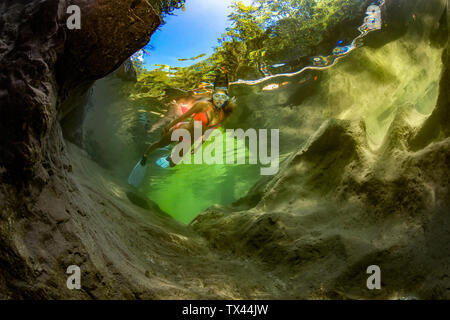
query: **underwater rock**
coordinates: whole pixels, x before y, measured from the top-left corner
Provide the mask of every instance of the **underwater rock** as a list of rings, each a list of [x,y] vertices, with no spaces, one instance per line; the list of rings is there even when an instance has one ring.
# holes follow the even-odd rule
[[[443,55],[443,66],[444,64],[443,74],[439,85],[441,89],[439,93],[437,104],[435,109],[419,131],[411,138],[409,142],[412,149],[417,150],[436,140],[440,140],[450,135],[450,129],[448,125],[450,122],[450,107],[449,91],[444,88],[450,88],[449,68],[450,64],[448,46]]]
[[[149,3],[145,1],[122,0],[113,3],[106,0],[94,2],[84,0],[79,2],[82,14],[82,28],[78,30],[65,30],[66,42],[63,55],[58,60],[56,67],[58,83],[63,84],[59,94],[62,105],[59,112],[59,118],[63,119],[75,106],[65,103],[72,94],[72,90],[86,81],[96,80],[119,68],[130,55],[147,44],[151,36],[162,21]]]
[[[211,208],[197,217],[191,225],[207,239],[212,247],[225,252],[256,259],[274,274],[294,279],[288,286],[285,298],[304,298],[320,294],[315,291],[321,288],[321,298],[386,298],[402,290],[414,292],[422,298],[448,298],[447,283],[441,281],[448,271],[450,237],[446,231],[450,226],[449,203],[450,185],[448,179],[441,179],[447,170],[450,157],[450,137],[433,144],[415,153],[404,149],[401,143],[372,150],[366,140],[365,128],[359,122],[329,121],[320,128],[307,144],[280,169],[280,173],[262,188],[260,201],[249,210],[226,208]],[[366,268],[371,265],[379,265],[383,271],[383,289],[378,292],[370,292],[365,286]],[[388,145],[395,137],[397,130],[391,130],[385,141]],[[403,127],[394,122],[391,127]],[[256,199],[250,199],[254,205]]]
[[[327,120],[282,166],[278,174],[271,179],[264,178],[244,197],[231,206],[218,206],[210,208],[196,218],[190,225],[208,240],[212,248],[248,259],[255,259],[274,275],[287,279],[284,298],[290,299],[311,297],[333,299],[390,298],[406,295],[424,299],[446,299],[450,298],[448,270],[450,259],[450,237],[448,231],[450,227],[450,182],[447,178],[450,153],[448,83],[448,54],[446,49],[442,54],[442,68],[435,107],[428,117],[420,116],[413,105],[393,105],[393,117],[380,143],[373,143],[364,120]],[[377,292],[366,290],[366,268],[371,265],[380,265],[383,275],[382,289]],[[411,39],[418,39],[413,30]],[[424,33],[423,37],[427,43],[428,34]],[[356,66],[348,60],[349,66]]]
[[[146,1],[70,1],[81,7],[83,26],[81,30],[69,31],[66,27],[68,1],[49,1],[2,2],[0,17],[0,102],[3,119],[0,123],[0,175],[1,244],[0,255],[0,290],[2,298],[89,297],[88,293],[65,292],[65,260],[72,257],[85,262],[88,282],[100,280],[99,266],[93,267],[96,252],[86,253],[94,246],[88,236],[84,237],[80,221],[90,209],[85,206],[87,194],[82,194],[71,176],[72,169],[58,120],[78,106],[89,86],[89,82],[103,76],[117,68],[128,56],[148,42],[150,35],[160,23],[160,19]],[[68,98],[73,94],[80,96],[72,102]],[[119,296],[131,296],[126,289]]]

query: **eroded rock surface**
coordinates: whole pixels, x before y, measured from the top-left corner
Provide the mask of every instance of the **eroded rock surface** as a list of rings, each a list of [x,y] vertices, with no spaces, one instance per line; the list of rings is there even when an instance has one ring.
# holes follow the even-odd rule
[[[94,258],[87,253],[88,247],[82,244],[79,221],[83,216],[82,199],[70,174],[72,168],[57,119],[63,117],[74,105],[66,102],[73,92],[82,95],[89,83],[115,69],[132,53],[147,43],[152,33],[160,23],[160,18],[146,1],[65,1],[49,0],[45,1],[3,1],[1,5],[0,28],[0,86],[0,101],[2,116],[0,127],[0,160],[1,176],[0,199],[2,219],[0,240],[2,244],[0,263],[2,270],[0,284],[3,297],[63,297],[69,294],[59,291],[64,286],[61,271],[62,256],[69,257],[68,253],[79,247],[81,259],[92,265]],[[66,8],[71,4],[79,5],[82,13],[82,30],[69,31],[66,27]]]
[[[263,180],[232,207],[213,207],[198,217],[191,225],[207,239],[213,248],[262,262],[266,268],[284,280],[286,284],[283,298],[396,298],[411,296],[428,299],[449,299],[450,247],[449,243],[450,211],[448,168],[450,157],[448,79],[448,48],[431,64],[440,65],[438,86],[433,79],[429,84],[424,83],[424,91],[409,103],[400,97],[394,86],[389,92],[393,98],[378,96],[382,103],[373,99],[367,111],[363,102],[341,94],[337,100],[333,98],[334,93],[339,94],[340,83],[331,81],[341,79],[347,93],[357,92],[358,85],[345,70],[350,67],[354,76],[362,63],[362,70],[368,91],[378,92],[377,81],[382,86],[390,83],[408,92],[410,83],[403,87],[403,82],[390,62],[378,60],[381,56],[366,56],[372,49],[364,49],[326,75],[318,96],[327,97],[316,105],[314,96],[302,104],[303,108],[314,106],[322,110],[300,110],[301,114],[314,115],[305,119],[320,122],[320,111],[338,118],[325,121],[307,140],[305,144],[285,162],[276,178]],[[421,27],[420,36],[413,30],[417,27],[412,23],[409,32],[383,48],[383,58],[388,59],[390,49],[410,48],[413,42],[419,47],[438,31]],[[382,271],[382,291],[366,290],[367,268],[371,265],[379,265]],[[255,111],[258,115],[276,112],[264,106]],[[436,85],[439,90],[436,97],[427,101],[427,97]],[[430,102],[432,112],[427,116],[422,114]],[[441,19],[441,31],[446,32],[447,20]],[[326,109],[327,99],[332,99],[334,108]],[[277,117],[264,117],[269,122],[277,122]],[[281,125],[294,125],[287,119]],[[376,61],[377,67],[372,69],[371,64]],[[424,65],[432,61],[420,60]],[[419,72],[424,78],[427,72]],[[302,130],[309,128],[306,122]],[[374,132],[385,132],[381,136]]]

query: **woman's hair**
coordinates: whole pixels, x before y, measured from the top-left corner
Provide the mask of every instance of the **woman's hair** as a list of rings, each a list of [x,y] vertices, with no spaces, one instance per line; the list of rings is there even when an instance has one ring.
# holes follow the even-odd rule
[[[216,88],[223,87],[228,88],[229,85],[228,76],[227,74],[220,73],[222,74],[217,75],[214,82],[214,90],[216,90]]]

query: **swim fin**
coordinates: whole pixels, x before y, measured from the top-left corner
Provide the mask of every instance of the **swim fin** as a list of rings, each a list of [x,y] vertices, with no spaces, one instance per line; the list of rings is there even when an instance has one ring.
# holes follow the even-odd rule
[[[168,156],[164,156],[166,157],[162,157],[157,160],[156,163],[158,166],[165,169],[165,168],[169,168],[170,166],[170,162],[168,160]]]
[[[143,180],[145,176],[146,170],[146,165],[143,166],[140,159],[139,161],[132,171],[128,179],[128,183],[131,185],[132,185],[137,188],[139,187]]]

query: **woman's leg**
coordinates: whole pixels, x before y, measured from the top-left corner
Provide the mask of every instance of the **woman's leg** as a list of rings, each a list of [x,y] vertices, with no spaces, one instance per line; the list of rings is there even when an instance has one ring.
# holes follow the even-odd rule
[[[156,149],[164,147],[168,145],[172,142],[171,139],[172,131],[174,130],[170,130],[167,134],[162,137],[161,140],[149,146],[145,152],[141,161],[141,164],[144,166],[146,163],[148,156]]]
[[[188,125],[190,126],[184,126],[183,129],[185,129],[189,131],[191,138],[191,145],[190,149],[191,149],[190,153],[193,155],[194,154],[201,148],[203,144],[206,139],[204,135],[201,136],[198,140],[194,140],[194,128],[192,124]],[[170,163],[170,167],[174,167],[178,164],[175,164],[172,160],[170,156],[167,158]],[[184,150],[180,150],[180,156],[183,157],[184,155]],[[194,145],[195,143],[199,144],[195,147]]]
[[[179,128],[182,129],[189,131],[191,139],[191,147],[192,149],[192,145],[196,142],[193,140],[194,134],[194,129],[193,122],[189,122],[191,123],[186,123],[180,126]],[[170,165],[170,167],[175,167],[177,164],[173,162],[171,156],[168,156],[167,159],[169,161]],[[184,157],[184,149],[180,150],[180,154],[181,158]]]

